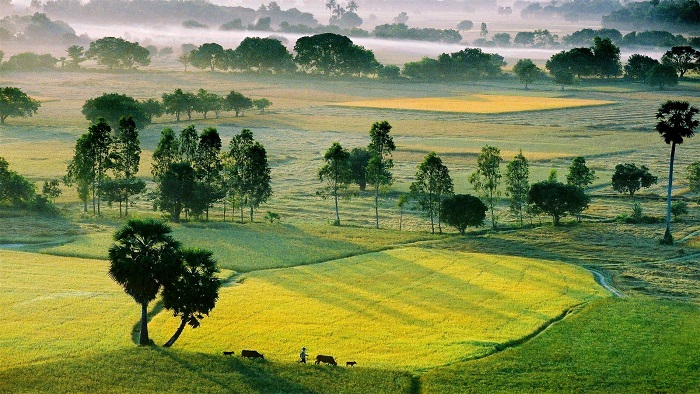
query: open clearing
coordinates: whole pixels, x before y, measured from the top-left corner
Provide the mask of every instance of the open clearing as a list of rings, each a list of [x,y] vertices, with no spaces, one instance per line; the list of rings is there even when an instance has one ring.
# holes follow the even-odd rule
[[[569,108],[596,106],[614,104],[612,101],[548,97],[504,95],[496,95],[476,94],[468,96],[451,98],[443,97],[409,98],[391,99],[369,100],[337,103],[332,105],[344,107],[373,108],[386,109],[442,112],[488,114],[498,114],[514,112],[535,111]]]
[[[242,283],[224,289],[216,308],[197,330],[187,331],[179,341],[178,348],[214,354],[224,350],[250,348],[263,352],[268,360],[293,363],[301,346],[306,346],[312,355],[331,354],[340,362],[354,360],[364,367],[419,370],[492,353],[497,346],[525,337],[573,306],[606,296],[606,292],[594,282],[592,275],[579,267],[553,262],[503,256],[433,250],[412,247],[368,254],[317,265],[248,273],[242,279]],[[178,321],[164,312],[150,325],[154,336],[164,338],[175,329]]]

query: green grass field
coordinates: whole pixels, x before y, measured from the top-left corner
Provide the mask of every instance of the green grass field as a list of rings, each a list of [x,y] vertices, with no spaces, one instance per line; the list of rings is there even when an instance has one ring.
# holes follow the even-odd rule
[[[163,127],[217,127],[227,148],[231,137],[248,127],[266,148],[272,169],[273,198],[257,212],[255,224],[224,223],[221,205],[211,209],[212,221],[173,225],[174,235],[186,245],[210,248],[229,279],[211,316],[196,331],[188,328],[172,350],[137,347],[131,339],[139,308],[107,275],[106,255],[114,232],[123,222],[116,207],[104,207],[102,219],[83,213],[75,191],[65,187],[58,201],[63,216],[51,218],[0,208],[0,305],[6,313],[0,327],[0,392],[284,392],[395,393],[472,392],[693,392],[698,384],[698,338],[700,211],[692,201],[690,215],[672,226],[678,244],[672,247],[657,245],[664,226],[614,223],[618,215],[631,212],[632,200],[614,193],[609,184],[614,165],[625,162],[645,164],[660,182],[638,194],[645,214],[663,218],[669,148],[653,130],[657,106],[669,99],[684,99],[700,107],[700,84],[684,82],[674,90],[658,91],[623,82],[583,82],[561,92],[557,86],[539,83],[527,92],[513,80],[469,84],[439,83],[392,83],[370,80],[319,80],[313,77],[169,71],[121,72],[2,73],[0,83],[16,86],[43,100],[39,113],[30,118],[11,118],[0,129],[0,156],[8,160],[12,169],[40,184],[63,176],[76,140],[89,127],[79,110],[86,99],[114,91],[145,100],[179,88],[192,92],[202,88],[223,95],[234,88],[253,98],[266,97],[274,103],[269,112],[176,122],[167,115],[140,131],[143,152],[140,176],[150,177],[150,157]],[[594,197],[581,225],[566,217],[564,227],[552,228],[547,217],[526,218],[529,228],[518,230],[503,198],[497,208],[503,232],[478,228],[463,238],[445,226],[446,235],[429,235],[429,221],[414,209],[405,210],[400,231],[396,197],[408,191],[418,164],[429,151],[436,151],[450,169],[457,193],[474,193],[466,178],[475,169],[477,152],[486,144],[499,147],[506,162],[521,149],[530,162],[531,182],[542,180],[555,168],[563,181],[571,159],[582,154],[598,177],[588,192]],[[332,201],[319,198],[317,172],[324,151],[336,140],[348,148],[366,146],[372,122],[389,120],[396,145],[394,182],[380,203],[381,230],[374,230],[373,197],[368,191],[340,203],[341,227],[333,226]],[[341,107],[332,104],[376,100],[409,101],[423,97],[467,97],[486,94],[492,97],[520,96],[530,105],[542,98],[615,103],[596,107],[570,107],[510,113],[435,113],[421,110]],[[689,138],[676,152],[675,196],[696,200],[687,190],[683,169],[700,156],[700,142]],[[294,364],[300,347],[358,362],[356,369]],[[152,337],[160,344],[172,334],[176,320],[153,304]],[[604,272],[629,298],[614,301],[582,267],[592,267]],[[221,355],[221,351],[256,347],[270,360],[257,362]],[[129,211],[136,217],[161,217],[144,198]],[[570,308],[572,313],[532,338],[533,334]],[[281,214],[281,223],[263,223],[267,210]]]

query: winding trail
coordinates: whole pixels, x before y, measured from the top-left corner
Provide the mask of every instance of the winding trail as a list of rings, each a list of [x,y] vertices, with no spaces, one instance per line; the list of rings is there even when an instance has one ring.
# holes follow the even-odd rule
[[[596,281],[599,284],[604,288],[613,294],[613,296],[619,298],[623,298],[627,296],[612,286],[612,284],[608,283],[608,278],[602,272],[592,268],[584,267],[587,270],[593,274]]]

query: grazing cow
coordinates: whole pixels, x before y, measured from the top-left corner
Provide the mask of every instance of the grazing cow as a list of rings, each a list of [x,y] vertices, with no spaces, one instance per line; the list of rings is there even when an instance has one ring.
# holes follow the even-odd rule
[[[356,365],[356,361],[347,361],[346,364],[346,366],[350,366],[354,367]]]
[[[241,356],[247,358],[257,358],[264,359],[264,355],[254,350],[242,350]]]
[[[325,363],[328,364],[336,366],[337,364],[335,360],[332,356],[324,355],[317,355],[316,358],[315,364]]]
[[[223,351],[223,355],[228,356],[230,356],[234,354],[234,352],[232,351]]]

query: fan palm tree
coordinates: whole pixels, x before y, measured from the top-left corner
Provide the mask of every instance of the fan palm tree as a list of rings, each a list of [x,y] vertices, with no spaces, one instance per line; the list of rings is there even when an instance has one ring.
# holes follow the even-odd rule
[[[659,120],[655,128],[667,144],[671,144],[671,150],[669,168],[669,174],[667,200],[667,213],[665,234],[662,242],[669,245],[673,243],[673,239],[670,231],[672,186],[674,159],[676,145],[682,144],[685,138],[693,137],[694,133],[694,129],[698,127],[699,121],[693,118],[699,112],[698,108],[690,106],[689,102],[673,101],[669,100],[660,107],[655,118]]]
[[[337,3],[336,0],[327,0],[325,4],[325,6],[328,10],[329,8],[330,16],[331,17],[332,17],[333,12]]]
[[[147,310],[149,302],[155,299],[161,287],[177,277],[180,266],[180,244],[169,235],[171,229],[164,223],[150,219],[146,220],[133,219],[114,234],[115,243],[109,250],[110,267],[109,272],[110,277],[122,286],[126,292],[141,306],[141,325],[139,345],[148,345],[149,341],[147,325]]]
[[[197,328],[200,324],[200,320],[213,309],[218,299],[219,292],[222,282],[216,275],[219,271],[210,251],[199,249],[184,249],[182,253],[183,269],[179,277],[163,288],[163,300],[165,308],[172,311],[174,315],[181,317],[181,322],[175,333],[163,346],[168,347],[172,346],[179,337],[188,323],[193,328]]]

